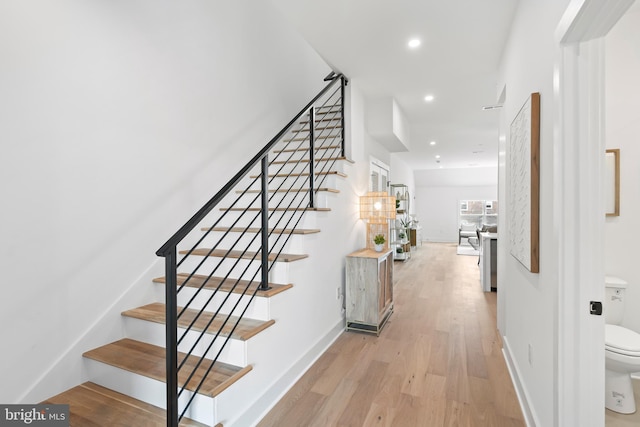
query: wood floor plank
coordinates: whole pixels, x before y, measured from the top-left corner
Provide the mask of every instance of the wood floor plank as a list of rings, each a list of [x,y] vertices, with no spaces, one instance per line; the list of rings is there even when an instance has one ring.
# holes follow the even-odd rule
[[[369,364],[368,375],[360,379],[358,386],[353,394],[349,397],[349,403],[338,419],[336,425],[340,427],[353,426],[360,425],[365,419],[371,408],[371,398],[375,391],[379,389],[385,376],[389,364],[377,361],[373,361]]]
[[[287,394],[257,426],[262,427],[289,425],[281,420],[291,421],[292,406],[299,413],[308,413],[298,406],[308,401],[303,395],[323,396],[322,403],[308,405],[310,417],[304,418],[313,426],[416,426],[521,427],[525,425],[519,404],[502,353],[502,345],[496,326],[496,293],[485,293],[481,290],[476,257],[456,256],[456,245],[427,243],[412,252],[412,259],[405,263],[394,263],[394,286],[395,310],[379,337],[353,332],[343,333],[325,353],[333,357],[318,366],[313,365],[294,387],[295,395]],[[286,403],[296,400],[296,406]]]

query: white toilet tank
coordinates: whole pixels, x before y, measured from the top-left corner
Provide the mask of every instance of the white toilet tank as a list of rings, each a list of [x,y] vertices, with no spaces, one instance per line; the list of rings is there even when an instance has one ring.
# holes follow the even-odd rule
[[[608,324],[617,325],[621,323],[624,313],[624,301],[625,291],[627,287],[627,282],[617,277],[611,276],[605,276],[605,300],[604,305],[605,323]]]

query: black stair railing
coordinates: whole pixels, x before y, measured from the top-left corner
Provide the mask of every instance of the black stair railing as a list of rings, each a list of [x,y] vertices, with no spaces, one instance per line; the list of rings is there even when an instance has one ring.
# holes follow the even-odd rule
[[[269,274],[275,262],[279,259],[307,210],[317,208],[317,193],[322,187],[334,165],[345,154],[344,111],[344,97],[347,80],[343,75],[331,72],[325,79],[327,86],[304,108],[155,253],[165,260],[167,427],[177,427],[181,419],[190,412],[190,407],[238,327],[257,293],[269,289]],[[197,230],[205,220],[211,220],[213,225]],[[178,250],[185,245],[191,249]],[[213,212],[217,206],[221,212]],[[229,206],[220,206],[223,201]],[[200,237],[193,236],[200,231]]]

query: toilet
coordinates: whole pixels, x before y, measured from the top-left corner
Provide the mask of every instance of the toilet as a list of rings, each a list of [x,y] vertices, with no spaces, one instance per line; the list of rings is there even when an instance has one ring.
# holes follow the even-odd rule
[[[618,277],[606,276],[605,281],[606,290],[605,299],[605,390],[606,394],[605,405],[607,409],[624,414],[630,414],[635,412],[636,408],[630,373],[640,372],[640,334],[624,327],[620,326],[624,314],[626,282]]]

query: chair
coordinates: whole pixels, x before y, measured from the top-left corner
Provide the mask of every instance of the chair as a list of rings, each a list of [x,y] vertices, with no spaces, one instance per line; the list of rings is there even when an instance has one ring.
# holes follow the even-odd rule
[[[476,231],[477,227],[476,224],[468,222],[464,220],[463,220],[459,228],[459,245],[461,244],[461,240],[463,237],[468,239],[470,237],[475,237],[476,235]]]

